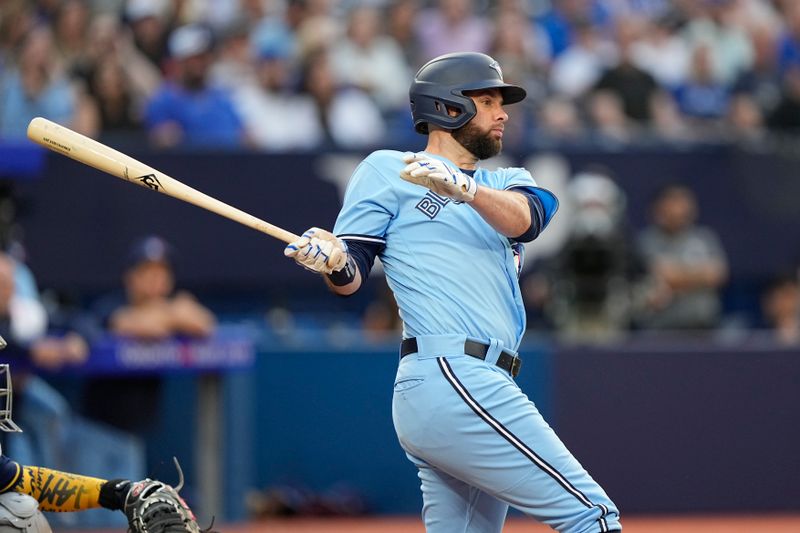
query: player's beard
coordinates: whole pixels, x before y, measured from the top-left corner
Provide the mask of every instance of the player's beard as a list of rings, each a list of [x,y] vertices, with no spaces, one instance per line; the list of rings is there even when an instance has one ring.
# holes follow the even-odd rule
[[[481,131],[478,126],[471,122],[465,125],[452,131],[453,138],[472,154],[480,160],[488,159],[499,154],[502,148],[502,139],[496,139],[492,137],[491,131]]]

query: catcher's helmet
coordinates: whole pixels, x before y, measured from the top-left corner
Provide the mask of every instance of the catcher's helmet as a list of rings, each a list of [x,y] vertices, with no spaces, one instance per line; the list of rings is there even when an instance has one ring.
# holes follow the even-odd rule
[[[10,369],[8,364],[0,364],[0,431],[9,432],[18,432],[22,430],[12,421],[12,405],[13,393],[11,381]]]
[[[423,134],[428,134],[428,122],[449,129],[456,129],[464,125],[475,116],[477,111],[472,99],[464,95],[464,91],[494,88],[500,89],[504,105],[518,102],[526,98],[526,92],[523,88],[505,83],[498,62],[491,57],[482,53],[467,52],[447,54],[437,57],[423,65],[416,74],[409,90],[410,101],[415,130]],[[455,117],[448,115],[447,105],[461,112]]]

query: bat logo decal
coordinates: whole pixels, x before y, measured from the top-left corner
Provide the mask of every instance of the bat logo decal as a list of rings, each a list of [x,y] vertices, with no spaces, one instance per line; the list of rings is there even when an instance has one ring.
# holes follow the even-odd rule
[[[163,188],[163,187],[154,174],[150,174],[136,178],[143,185],[155,191],[158,191]]]

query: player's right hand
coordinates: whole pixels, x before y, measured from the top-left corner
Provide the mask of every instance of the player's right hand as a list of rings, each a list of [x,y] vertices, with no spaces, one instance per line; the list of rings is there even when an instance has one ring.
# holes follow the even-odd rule
[[[428,188],[435,193],[462,202],[469,202],[474,199],[477,189],[477,184],[473,178],[441,160],[429,156],[424,153],[413,153],[409,152],[404,155],[403,160],[407,165],[400,173],[400,177],[405,180]]]
[[[299,264],[308,270],[319,273],[328,274],[340,271],[347,263],[347,252],[345,244],[331,233],[318,227],[313,227],[305,232],[298,240],[288,245],[284,251],[285,256],[293,258]]]

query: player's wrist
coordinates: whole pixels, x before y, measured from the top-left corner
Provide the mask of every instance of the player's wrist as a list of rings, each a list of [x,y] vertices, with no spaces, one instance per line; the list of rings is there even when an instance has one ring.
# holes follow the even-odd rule
[[[126,479],[115,479],[106,481],[101,487],[98,500],[100,505],[104,508],[111,510],[122,510],[131,485],[131,481]]]
[[[357,273],[355,262],[352,257],[348,254],[347,259],[344,265],[340,270],[331,272],[327,277],[333,285],[339,287],[347,285],[354,281]]]
[[[471,204],[474,202],[478,195],[481,188],[477,183],[471,176],[467,176],[468,180],[467,185],[467,190],[464,199],[462,200],[464,203]]]

